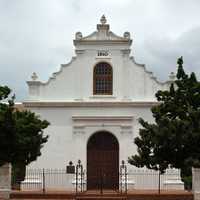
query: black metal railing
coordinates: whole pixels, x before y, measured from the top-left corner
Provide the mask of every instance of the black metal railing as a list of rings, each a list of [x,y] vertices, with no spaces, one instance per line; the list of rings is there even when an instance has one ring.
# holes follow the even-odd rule
[[[169,170],[164,174],[160,174],[156,171],[143,169],[133,169],[128,171],[126,166],[124,162],[122,162],[119,168],[119,173],[116,177],[108,176],[102,173],[100,177],[94,177],[98,183],[96,190],[97,189],[101,193],[103,193],[107,183],[109,181],[112,183],[112,180],[107,179],[113,179],[117,185],[112,186],[114,190],[120,193],[126,194],[128,190],[143,190],[141,189],[150,190],[173,190],[171,189],[183,190],[184,186],[180,178],[180,172],[177,170]],[[20,187],[21,190],[34,190],[41,191],[45,192],[51,190],[62,190],[64,191],[69,190],[74,192],[79,193],[86,191],[87,187],[87,174],[82,165],[80,161],[77,162],[74,173],[67,173],[65,169],[34,169],[26,168],[26,176],[24,181],[16,180],[17,184],[21,182]],[[114,180],[118,178],[118,181]]]
[[[120,181],[119,186],[120,184],[120,193],[124,193],[127,194],[127,188],[128,190],[127,183],[127,166],[125,164],[124,160],[122,160],[122,164],[120,166],[120,174],[119,172]]]

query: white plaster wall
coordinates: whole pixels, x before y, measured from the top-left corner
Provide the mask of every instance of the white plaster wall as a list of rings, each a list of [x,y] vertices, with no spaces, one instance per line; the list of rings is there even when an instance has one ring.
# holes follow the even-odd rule
[[[138,135],[138,131],[140,126],[137,121],[139,117],[141,117],[148,121],[152,121],[151,113],[149,108],[147,107],[140,108],[136,107],[116,108],[107,108],[99,107],[95,108],[89,107],[70,108],[65,107],[61,108],[32,108],[32,112],[33,111],[40,115],[42,119],[48,120],[52,124],[44,132],[50,136],[48,142],[44,146],[42,150],[42,156],[39,157],[37,161],[31,164],[31,168],[61,168],[65,167],[69,161],[76,163],[79,158],[83,163],[85,168],[86,161],[86,157],[87,141],[91,135],[98,131],[105,130],[110,132],[115,135],[118,140],[120,147],[120,160],[127,160],[128,156],[136,153],[136,147],[133,142],[135,137]],[[83,129],[84,133],[73,133],[73,125],[72,116],[133,116],[132,126],[131,133],[121,133],[119,126],[89,126]]]

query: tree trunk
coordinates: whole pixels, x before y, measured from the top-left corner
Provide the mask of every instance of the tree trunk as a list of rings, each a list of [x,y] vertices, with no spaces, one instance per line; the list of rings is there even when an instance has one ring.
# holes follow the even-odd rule
[[[12,189],[16,190],[20,190],[20,186],[22,180],[23,182],[25,178],[26,168],[26,167],[24,163],[16,163],[18,164],[13,164],[12,173]]]

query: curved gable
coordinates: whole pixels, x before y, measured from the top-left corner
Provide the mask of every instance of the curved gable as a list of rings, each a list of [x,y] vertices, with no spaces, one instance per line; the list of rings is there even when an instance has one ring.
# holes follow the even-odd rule
[[[167,89],[169,85],[170,81],[163,83],[158,81],[153,75],[153,73],[146,70],[145,65],[136,63],[134,57],[130,57],[130,48],[132,41],[129,32],[125,32],[123,36],[119,36],[110,31],[110,26],[106,22],[104,17],[103,23],[97,25],[97,30],[88,36],[84,37],[83,38],[82,33],[78,32],[74,41],[76,57],[75,55],[68,64],[62,64],[60,70],[52,74],[52,75],[46,83],[39,81],[36,76],[32,76],[32,80],[27,82],[29,89],[29,101],[48,101],[52,102],[74,101],[86,101],[90,102],[95,101],[155,101],[154,95],[157,90],[162,89]],[[108,94],[99,94],[94,92],[94,86],[93,69],[96,63],[104,63],[109,63],[112,67],[112,91]],[[104,79],[106,85],[108,80]],[[100,87],[101,84],[97,86]]]

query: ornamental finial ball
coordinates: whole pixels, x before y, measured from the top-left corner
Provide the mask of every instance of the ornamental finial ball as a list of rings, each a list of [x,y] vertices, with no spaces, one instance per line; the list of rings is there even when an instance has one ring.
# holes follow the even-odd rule
[[[169,79],[172,81],[174,81],[176,77],[177,76],[173,73],[175,72],[171,72],[169,76]]]
[[[102,25],[106,24],[107,21],[105,15],[102,15],[101,19],[100,20],[101,24],[104,24]]]
[[[33,71],[32,77],[31,75],[32,81],[36,81],[38,78],[37,74],[34,72]]]

